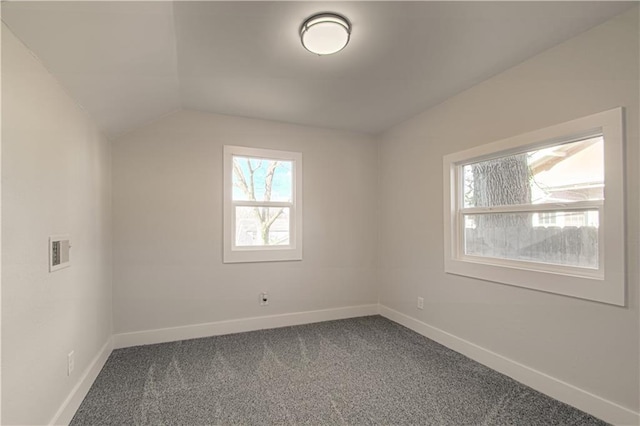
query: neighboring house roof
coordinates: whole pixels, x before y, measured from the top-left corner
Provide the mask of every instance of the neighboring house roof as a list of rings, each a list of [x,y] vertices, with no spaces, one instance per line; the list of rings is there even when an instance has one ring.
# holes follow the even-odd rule
[[[546,149],[539,150],[530,157],[529,164],[534,182],[534,202],[565,201],[576,201],[603,198],[604,176],[603,143],[602,136],[588,139],[573,143],[556,146]]]

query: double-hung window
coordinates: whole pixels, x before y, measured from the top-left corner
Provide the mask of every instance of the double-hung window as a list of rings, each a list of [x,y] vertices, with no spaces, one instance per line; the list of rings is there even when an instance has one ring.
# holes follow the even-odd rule
[[[623,179],[624,175],[622,109],[618,108],[446,156],[444,162],[445,230],[445,272],[497,282],[620,305],[625,303],[625,276]]]
[[[302,153],[233,146],[224,146],[224,263],[298,260],[302,259]]]

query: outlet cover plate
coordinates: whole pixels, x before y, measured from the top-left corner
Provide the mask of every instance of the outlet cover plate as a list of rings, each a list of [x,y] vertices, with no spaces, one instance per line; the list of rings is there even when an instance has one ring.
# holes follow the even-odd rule
[[[69,377],[73,373],[75,366],[75,355],[74,351],[72,351],[68,354],[67,361],[67,374]]]

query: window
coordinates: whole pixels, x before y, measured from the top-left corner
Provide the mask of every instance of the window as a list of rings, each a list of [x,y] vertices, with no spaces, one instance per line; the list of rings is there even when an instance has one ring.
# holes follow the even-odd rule
[[[302,259],[302,200],[301,196],[302,176],[302,157],[300,153],[232,146],[224,146],[224,263],[298,260]]]
[[[444,157],[445,231],[445,271],[450,273],[620,305],[625,304],[624,235],[622,109],[618,108]]]
[[[557,218],[558,220],[558,214],[555,212],[541,212],[534,214],[534,221],[533,226],[542,227],[552,226],[556,226],[558,223]]]

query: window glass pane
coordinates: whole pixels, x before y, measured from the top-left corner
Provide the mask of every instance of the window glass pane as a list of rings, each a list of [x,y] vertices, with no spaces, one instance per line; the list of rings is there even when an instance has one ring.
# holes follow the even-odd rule
[[[235,236],[236,246],[269,246],[290,245],[290,208],[242,207],[239,206],[235,208],[236,231]]]
[[[598,235],[599,217],[597,209],[584,211],[563,211],[528,213],[508,213],[473,215],[464,215],[464,254],[469,255],[528,261],[598,269]]]
[[[233,156],[233,191],[232,195],[234,201],[279,201],[290,202],[292,199],[292,172],[293,162],[263,158],[253,158]]]
[[[504,205],[583,201],[604,199],[604,167],[603,138],[599,136],[570,143],[561,144],[546,148],[470,164],[463,166],[464,190],[463,197],[464,207],[488,207]]]

